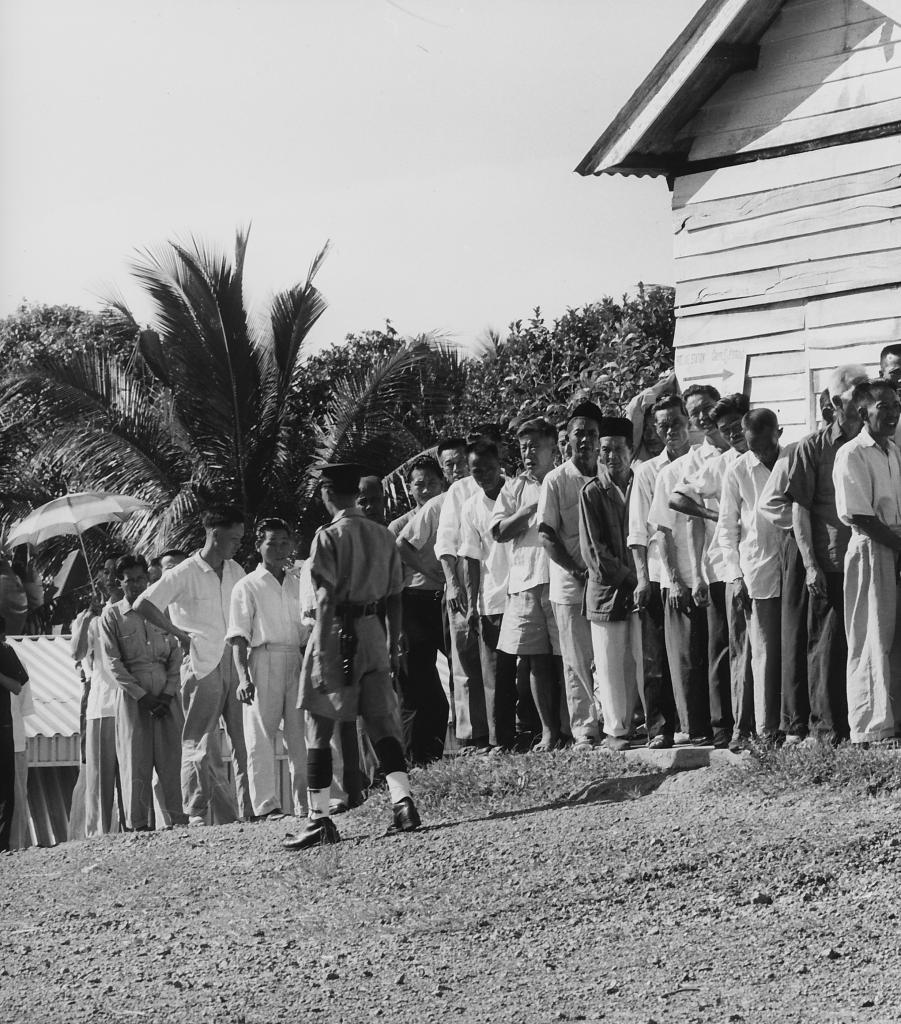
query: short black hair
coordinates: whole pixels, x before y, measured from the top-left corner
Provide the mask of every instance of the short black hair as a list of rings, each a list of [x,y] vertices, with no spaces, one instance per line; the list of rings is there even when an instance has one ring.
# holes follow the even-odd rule
[[[693,384],[686,388],[682,395],[683,405],[688,399],[697,395],[710,397],[715,402],[720,401],[721,396],[718,390],[711,385],[705,384]]]
[[[748,397],[741,393],[733,393],[720,399],[711,411],[710,416],[711,420],[715,423],[721,419],[728,415],[738,415],[743,417],[750,409],[750,403]]]
[[[148,568],[150,567],[161,568],[161,560],[162,556],[158,556],[150,559],[148,563]]]
[[[564,424],[562,428],[553,425],[549,421],[542,417],[535,417],[524,421],[519,426],[516,433],[517,439],[529,435],[550,438],[556,441],[557,435],[559,429],[566,429]]]
[[[871,379],[860,383],[855,386],[852,392],[850,402],[855,409],[860,407],[861,404],[872,401],[874,392],[884,390],[896,391],[895,385],[890,381],[879,378],[880,379]]]
[[[893,343],[886,346],[880,351],[880,365],[886,356],[895,356],[901,358],[901,343]]]
[[[240,509],[232,505],[217,505],[206,509],[201,516],[201,523],[206,530],[222,527],[245,525],[245,517]]]
[[[159,555],[158,561],[161,562],[163,558],[170,557],[179,557],[186,560],[189,557],[187,552],[181,549],[167,549]]]
[[[467,449],[467,441],[462,437],[458,436],[455,436],[442,439],[438,444],[437,449],[437,456],[440,458],[444,451],[450,450],[463,449]]]
[[[479,457],[485,456],[499,460],[499,454],[497,445],[488,439],[483,438],[474,442],[467,447],[467,456],[475,455]]]
[[[131,569],[140,568],[146,572],[148,568],[148,563],[143,555],[125,555],[116,561],[115,572],[115,576],[117,580],[122,580],[126,572]]]
[[[430,456],[421,456],[413,461],[408,468],[406,474],[405,478],[408,485],[411,480],[413,473],[417,471],[431,474],[443,482],[444,479],[443,472],[438,461]]]
[[[291,528],[287,522],[283,519],[278,517],[267,517],[257,522],[255,529],[255,543],[258,544],[262,542],[268,532],[284,531],[290,536],[292,532]]]
[[[673,394],[660,396],[654,403],[649,411],[652,418],[659,412],[675,409],[687,416],[687,414],[682,396]]]
[[[771,409],[764,407],[760,407],[749,411],[743,416],[742,423],[743,429],[755,431],[767,427],[778,429],[779,425],[777,414]]]

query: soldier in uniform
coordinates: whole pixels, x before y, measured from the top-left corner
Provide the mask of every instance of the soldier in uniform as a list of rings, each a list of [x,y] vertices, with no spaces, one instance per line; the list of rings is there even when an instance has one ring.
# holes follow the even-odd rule
[[[398,701],[392,685],[392,674],[397,672],[401,623],[402,566],[392,538],[385,528],[367,519],[356,503],[363,470],[355,465],[339,464],[322,467],[319,487],[322,501],[333,519],[315,535],[308,561],[317,601],[316,623],[305,654],[301,680],[300,706],[305,710],[309,819],[302,832],[283,841],[286,849],[299,850],[337,842],[340,838],[330,816],[329,800],[333,766],[330,743],[336,722],[353,721],[358,714],[362,717],[384,773],[393,807],[395,829],[410,832],[421,824],[412,799],[402,746],[402,730]]]

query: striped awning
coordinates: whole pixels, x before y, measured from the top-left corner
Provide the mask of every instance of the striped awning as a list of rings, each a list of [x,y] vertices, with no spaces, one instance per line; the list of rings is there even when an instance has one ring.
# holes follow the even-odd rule
[[[41,635],[8,638],[29,676],[34,712],[23,719],[27,739],[77,736],[79,732],[79,719],[82,685],[78,670],[70,655],[70,637]]]

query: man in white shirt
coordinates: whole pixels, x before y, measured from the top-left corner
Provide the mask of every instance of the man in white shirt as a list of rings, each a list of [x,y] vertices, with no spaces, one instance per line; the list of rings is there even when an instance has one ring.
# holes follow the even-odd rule
[[[445,597],[450,640],[456,737],[463,746],[486,747],[488,743],[488,728],[477,636],[471,628],[464,585],[462,560],[458,565],[458,554],[460,543],[460,512],[465,501],[479,489],[470,476],[467,460],[466,442],[457,437],[443,441],[438,447],[438,457],[449,483],[449,487],[440,506],[435,542],[435,554],[441,563],[445,579]]]
[[[506,602],[508,569],[506,546],[497,542],[491,534],[490,526],[497,498],[504,483],[498,447],[490,441],[479,441],[470,445],[468,458],[471,476],[480,489],[465,502],[461,511],[461,542],[459,556],[463,559],[470,621],[478,636],[488,725],[490,746],[511,749],[515,742],[516,696],[516,657],[497,650],[502,618]]]
[[[214,789],[227,803],[231,821],[240,816],[221,760],[213,755],[219,752],[218,733],[220,716],[224,718],[233,749],[234,767],[241,817],[248,820],[254,815],[247,777],[247,760],[241,703],[237,700],[237,675],[226,637],[232,590],[245,571],[233,558],[240,546],[244,532],[243,514],[234,507],[208,509],[202,516],[205,538],[203,549],[168,571],[135,602],[134,609],[155,626],[176,636],[186,655],[182,665],[182,699],[185,718],[182,748],[182,805],[191,825],[205,825]]]
[[[684,407],[676,395],[655,406],[654,419],[668,462],[660,468],[655,484],[648,525],[658,530],[661,597],[664,608],[664,637],[675,702],[681,729],[696,745],[711,741],[710,713],[708,695],[707,624],[705,608],[695,601],[696,588],[691,550],[694,542],[688,517],[669,508],[669,498],[682,473],[689,447],[688,418]]]
[[[255,817],[277,820],[284,817],[277,785],[278,729],[282,728],[291,776],[294,815],[306,816],[306,753],[302,713],[297,709],[302,652],[313,627],[303,619],[299,573],[293,570],[294,542],[289,525],[282,519],[268,518],[258,523],[254,540],[262,561],[254,571],[238,580],[232,591],[227,639],[231,645],[238,678],[237,698],[243,703],[244,736],[247,749],[249,786]]]
[[[88,608],[78,615],[71,628],[71,654],[74,661],[81,662],[87,680],[88,692],[85,712],[84,749],[85,781],[85,836],[93,837],[109,833],[113,827],[117,780],[116,731],[116,697],[117,687],[104,660],[100,630],[100,614],[103,609],[96,597]],[[121,598],[122,590],[116,584],[112,589],[109,604]]]
[[[565,701],[561,699],[560,678],[561,674],[559,634],[549,595],[549,561],[538,531],[537,513],[542,481],[553,468],[556,451],[556,428],[543,418],[522,422],[517,431],[524,471],[503,485],[496,501],[490,524],[492,537],[507,547],[508,568],[507,597],[498,642],[498,650],[528,661],[531,690],[541,724],[542,735],[536,750],[547,752],[556,748],[568,726]]]
[[[864,421],[861,431],[837,450],[833,470],[836,506],[840,520],[853,529],[845,558],[844,603],[848,652],[847,685],[849,726],[852,744],[895,739],[899,733],[899,710],[901,706],[901,623],[899,619],[898,564],[901,557],[901,454],[893,440],[901,417],[901,402],[892,385],[877,380],[856,385],[850,399]]]
[[[600,741],[599,711],[592,669],[593,653],[590,624],[583,613],[584,592],[588,572],[581,553],[579,538],[579,498],[582,488],[597,475],[599,424],[603,417],[598,407],[589,401],[572,408],[567,421],[572,457],[549,472],[542,482],[538,508],[539,533],[550,561],[550,597],[558,627],[564,671],[564,681],[572,735],[577,749],[591,748]]]
[[[754,409],[744,417],[745,436],[749,450],[734,460],[724,476],[716,541],[722,548],[728,576],[733,586],[732,599],[744,606],[748,619],[748,633],[753,681],[755,727],[758,735],[768,742],[776,741],[781,719],[781,586],[783,535],[761,511],[760,505],[771,471],[779,456],[781,431],[775,413],[768,409]],[[736,730],[740,729],[741,716],[735,707]]]

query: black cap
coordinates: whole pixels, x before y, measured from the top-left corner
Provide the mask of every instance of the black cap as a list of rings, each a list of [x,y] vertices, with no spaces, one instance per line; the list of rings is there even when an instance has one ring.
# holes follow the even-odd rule
[[[320,475],[318,486],[330,486],[337,492],[341,494],[354,494],[358,492],[360,479],[367,473],[366,469],[358,464],[348,463],[337,463],[320,466]]]
[[[631,421],[622,417],[602,417],[599,423],[599,435],[602,437],[616,437],[620,436],[625,438],[631,443],[633,439],[633,425]]]
[[[576,418],[583,418],[590,419],[599,424],[603,418],[603,414],[598,406],[592,402],[581,402],[572,407],[568,414],[566,422],[568,426],[571,421]]]

